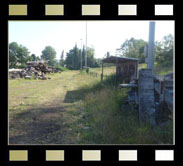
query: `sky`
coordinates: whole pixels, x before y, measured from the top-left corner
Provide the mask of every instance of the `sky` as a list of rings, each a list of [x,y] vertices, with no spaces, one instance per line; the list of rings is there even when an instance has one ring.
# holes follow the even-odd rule
[[[142,39],[148,42],[149,25],[149,21],[123,21],[119,20],[121,21],[9,21],[9,43],[16,42],[28,48],[29,52],[32,54],[36,54],[36,56],[40,56],[43,49],[47,46],[52,46],[56,50],[57,54],[56,58],[59,59],[63,49],[65,54],[77,44],[79,48],[86,44],[86,22],[87,22],[87,46],[95,48],[95,58],[103,58],[107,51],[109,51],[111,55],[115,55],[116,49],[120,48],[121,44],[132,37],[136,39]],[[174,21],[155,21],[155,41],[160,41],[165,35],[172,34],[174,37]]]

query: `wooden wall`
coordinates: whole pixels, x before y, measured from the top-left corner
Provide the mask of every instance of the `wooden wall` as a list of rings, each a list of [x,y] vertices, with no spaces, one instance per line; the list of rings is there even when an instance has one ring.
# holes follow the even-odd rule
[[[124,81],[125,82],[130,82],[132,79],[137,77],[138,64],[139,63],[135,61],[133,62],[129,62],[117,63],[116,66],[116,75],[118,78],[122,78]]]

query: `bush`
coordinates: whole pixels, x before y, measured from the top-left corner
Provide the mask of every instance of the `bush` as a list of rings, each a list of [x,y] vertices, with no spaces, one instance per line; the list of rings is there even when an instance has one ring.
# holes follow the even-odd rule
[[[60,71],[68,71],[68,69],[61,66],[56,66],[56,69]]]
[[[27,66],[24,64],[20,64],[22,65],[16,66],[16,68],[21,69],[23,69]]]

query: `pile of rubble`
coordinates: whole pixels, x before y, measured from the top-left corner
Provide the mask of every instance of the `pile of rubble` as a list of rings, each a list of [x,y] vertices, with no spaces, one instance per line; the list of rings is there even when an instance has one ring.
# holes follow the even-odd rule
[[[34,78],[35,79],[39,79],[43,80],[50,79],[50,77],[47,77],[46,74],[51,73],[53,73],[60,72],[60,71],[53,67],[47,65],[47,61],[29,61],[28,63],[27,61],[26,67],[23,69],[9,69],[9,79],[14,79],[21,78],[30,79]]]

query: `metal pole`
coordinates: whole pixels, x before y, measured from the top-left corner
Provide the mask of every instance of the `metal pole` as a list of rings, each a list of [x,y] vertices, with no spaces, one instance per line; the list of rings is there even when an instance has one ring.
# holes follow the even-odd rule
[[[82,37],[81,39],[81,71],[82,69]]]
[[[154,65],[154,45],[155,31],[155,22],[150,22],[149,27],[149,34],[148,49],[148,68],[152,70],[153,73]]]
[[[87,20],[86,22],[86,46],[85,59],[85,66],[87,69]]]

